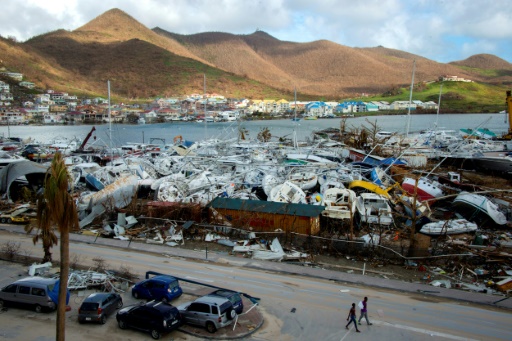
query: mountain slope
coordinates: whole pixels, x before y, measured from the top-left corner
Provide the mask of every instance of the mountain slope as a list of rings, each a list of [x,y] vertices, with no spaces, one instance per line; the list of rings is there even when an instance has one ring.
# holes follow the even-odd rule
[[[105,94],[105,82],[111,79],[113,95],[133,98],[175,95],[203,91],[203,78],[206,74],[208,92],[220,93],[228,97],[292,99],[295,87],[300,96],[309,95],[315,98],[338,99],[365,94],[381,94],[393,88],[409,86],[411,80],[413,60],[416,60],[415,83],[433,81],[444,75],[454,75],[482,82],[499,85],[512,83],[512,65],[496,56],[488,55],[475,55],[463,61],[444,64],[405,52],[382,47],[366,48],[352,48],[324,40],[305,43],[282,41],[261,31],[246,35],[239,35],[217,32],[208,32],[191,35],[181,35],[168,32],[160,28],[149,29],[121,10],[113,8],[73,31],[59,30],[38,36],[19,44],[4,39],[0,40],[3,62],[10,70],[25,73],[27,79],[39,83],[43,87],[70,91],[74,87],[81,93]]]

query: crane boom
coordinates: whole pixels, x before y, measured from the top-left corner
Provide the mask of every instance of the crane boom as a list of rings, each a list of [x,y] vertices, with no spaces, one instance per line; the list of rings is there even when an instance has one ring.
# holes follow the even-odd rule
[[[86,137],[80,146],[78,150],[79,151],[83,151],[85,147],[85,146],[90,138],[92,134],[95,130],[95,126],[93,126],[91,130]]]

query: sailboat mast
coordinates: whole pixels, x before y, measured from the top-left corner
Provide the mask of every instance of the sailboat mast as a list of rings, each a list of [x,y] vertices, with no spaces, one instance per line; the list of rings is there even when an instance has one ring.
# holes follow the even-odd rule
[[[293,142],[294,148],[297,148],[298,146],[297,138],[297,134],[296,130],[297,126],[296,114],[297,104],[296,87],[294,89],[294,123],[293,138]]]
[[[111,155],[111,162],[113,162],[113,157],[112,138],[112,134],[111,115],[111,106],[110,87],[110,82],[108,79],[107,83],[108,91],[108,111],[109,131],[109,144]]]
[[[437,130],[438,125],[438,121],[440,109],[441,102],[442,88],[443,85],[441,83],[440,88],[440,90],[438,104],[436,119],[435,126],[435,130]]]
[[[204,78],[204,114],[205,132],[205,141],[207,137],[207,114],[206,105],[207,101],[206,92],[206,78],[205,74],[203,74]]]
[[[408,109],[406,124],[406,136],[407,138],[409,133],[410,127],[410,123],[411,117],[410,119],[410,114],[412,103],[412,95],[414,83],[415,67],[415,60],[413,60],[413,68],[411,85],[410,89],[410,93]]]

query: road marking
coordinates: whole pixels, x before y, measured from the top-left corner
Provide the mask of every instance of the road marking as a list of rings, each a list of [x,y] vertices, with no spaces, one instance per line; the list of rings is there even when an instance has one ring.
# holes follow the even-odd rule
[[[342,341],[349,335],[353,328],[352,325],[349,329],[341,339],[340,341]]]
[[[340,289],[341,294],[342,293],[345,293],[351,291],[348,289]]]
[[[394,324],[387,322],[377,321],[373,320],[372,322],[375,326],[376,325],[388,326],[400,329],[407,330],[432,336],[441,337],[454,340],[467,341],[477,341],[479,340],[462,337],[461,337],[453,335],[425,329],[412,327],[398,324]]]

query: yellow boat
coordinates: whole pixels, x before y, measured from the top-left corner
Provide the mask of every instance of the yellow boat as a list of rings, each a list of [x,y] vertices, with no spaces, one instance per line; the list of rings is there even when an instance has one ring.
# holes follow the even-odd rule
[[[349,183],[349,189],[358,188],[362,188],[364,189],[383,196],[389,199],[391,199],[390,194],[389,196],[389,191],[395,187],[396,186],[391,186],[385,189],[374,183],[368,181],[362,180],[355,180]]]

